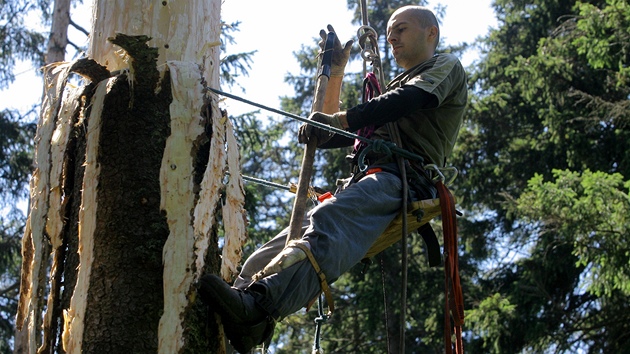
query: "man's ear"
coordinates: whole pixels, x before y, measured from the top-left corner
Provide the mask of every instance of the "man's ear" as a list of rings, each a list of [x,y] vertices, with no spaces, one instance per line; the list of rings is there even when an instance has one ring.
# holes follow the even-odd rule
[[[432,25],[434,26],[430,26],[428,37],[434,45],[434,47],[437,47],[439,43],[438,44],[439,38],[439,30],[436,26]]]
[[[430,27],[429,35],[431,39],[436,40],[439,34],[439,31],[437,27],[433,25]]]

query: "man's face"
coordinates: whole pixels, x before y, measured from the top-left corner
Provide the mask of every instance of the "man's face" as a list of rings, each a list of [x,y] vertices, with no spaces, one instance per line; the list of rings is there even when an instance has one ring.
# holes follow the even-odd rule
[[[393,14],[388,22],[387,33],[387,40],[391,45],[393,54],[396,61],[400,66],[407,70],[422,62],[427,60],[433,56],[434,52],[433,41],[438,29],[432,26],[425,28],[422,27],[419,20],[413,15],[413,11],[400,11]]]

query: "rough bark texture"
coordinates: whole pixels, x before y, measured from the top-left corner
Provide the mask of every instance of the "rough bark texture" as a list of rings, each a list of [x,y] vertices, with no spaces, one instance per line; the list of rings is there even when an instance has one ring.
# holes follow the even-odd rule
[[[141,82],[152,75],[137,75],[136,85],[131,92],[128,78],[122,75],[106,83],[111,85],[105,98],[100,118],[100,134],[97,155],[93,163],[98,164],[97,187],[90,183],[95,181],[84,181],[84,195],[89,190],[88,186],[95,187],[98,193],[94,201],[96,208],[93,238],[93,256],[86,298],[87,305],[84,322],[84,339],[80,347],[82,352],[97,353],[128,351],[142,353],[157,350],[155,335],[162,308],[162,269],[161,250],[168,235],[168,227],[159,207],[160,196],[159,171],[166,138],[169,133],[168,106],[170,102],[169,89],[163,89],[157,97],[154,92],[155,82]],[[84,209],[89,208],[91,203],[85,199]],[[89,169],[92,162],[88,162],[85,167]]]
[[[195,283],[203,272],[220,273],[230,279],[240,259],[240,249],[245,236],[242,181],[240,177],[238,150],[226,113],[218,111],[216,98],[206,92],[206,86],[218,87],[217,66],[220,1],[168,2],[139,1],[128,4],[99,1],[94,5],[98,20],[110,21],[109,27],[95,24],[96,34],[94,41],[109,37],[108,51],[93,50],[102,58],[84,59],[71,63],[57,63],[46,67],[45,92],[37,136],[37,152],[31,188],[31,209],[24,239],[21,292],[17,320],[16,353],[119,353],[221,353],[225,352],[221,326],[196,297]],[[226,245],[221,263],[218,247],[219,214],[224,215]],[[86,86],[73,88],[66,84],[71,73],[78,73],[86,79]],[[163,41],[160,48],[148,46],[151,36]],[[169,43],[177,43],[180,56],[175,59]],[[225,172],[232,176],[227,184],[223,182]],[[127,30],[133,35],[113,34]],[[136,33],[144,28],[155,32]],[[151,14],[158,15],[158,19],[148,20]],[[223,191],[226,203],[220,204]],[[114,43],[119,49],[112,55]]]

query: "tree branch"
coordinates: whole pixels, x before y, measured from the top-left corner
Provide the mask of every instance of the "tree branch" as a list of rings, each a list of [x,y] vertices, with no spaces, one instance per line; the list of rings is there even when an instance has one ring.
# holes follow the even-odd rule
[[[70,20],[69,24],[75,28],[76,29],[83,33],[87,36],[89,36],[90,32],[85,29],[76,23],[70,18]]]

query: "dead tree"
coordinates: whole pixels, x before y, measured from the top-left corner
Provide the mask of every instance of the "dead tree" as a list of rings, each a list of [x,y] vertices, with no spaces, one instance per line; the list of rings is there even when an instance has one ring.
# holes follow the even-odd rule
[[[45,86],[36,139],[35,167],[30,187],[31,205],[23,242],[23,264],[15,346],[17,353],[200,353],[221,353],[225,351],[220,325],[196,299],[195,282],[203,272],[221,273],[227,280],[235,273],[245,235],[245,218],[238,150],[231,124],[206,87],[218,87],[220,0],[166,1],[99,0],[94,3],[93,25],[88,57],[70,63],[58,62],[45,67]],[[218,228],[224,227],[224,247],[219,255]]]

